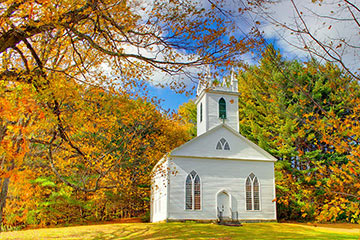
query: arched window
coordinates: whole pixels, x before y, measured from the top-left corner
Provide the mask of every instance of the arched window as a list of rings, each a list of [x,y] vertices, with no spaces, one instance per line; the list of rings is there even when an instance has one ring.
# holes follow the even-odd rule
[[[216,146],[216,149],[219,150],[230,150],[230,147],[227,141],[223,138],[221,138],[218,142]]]
[[[219,118],[224,119],[226,119],[226,103],[224,99],[225,98],[220,98],[219,103]]]
[[[260,210],[260,206],[259,187],[259,182],[256,176],[252,173],[251,173],[246,180],[246,205],[246,210]]]
[[[203,112],[202,107],[202,103],[200,103],[200,122],[202,122]]]
[[[187,177],[186,180],[185,195],[186,193],[185,200],[186,198],[185,208],[188,210],[200,210],[201,208],[201,185],[200,178],[196,172],[192,171]]]
[[[200,201],[200,179],[198,175],[197,174],[194,180],[194,209],[196,210],[200,210],[201,206]]]
[[[192,179],[190,175],[190,173],[187,177],[186,182],[186,209],[192,209]]]
[[[246,181],[246,210],[252,210],[252,184],[250,178],[248,177]]]

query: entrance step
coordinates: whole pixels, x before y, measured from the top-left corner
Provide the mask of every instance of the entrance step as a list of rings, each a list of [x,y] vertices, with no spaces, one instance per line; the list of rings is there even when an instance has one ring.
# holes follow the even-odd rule
[[[227,219],[223,219],[219,221],[218,222],[219,225],[232,226],[242,226],[242,224],[237,220]]]

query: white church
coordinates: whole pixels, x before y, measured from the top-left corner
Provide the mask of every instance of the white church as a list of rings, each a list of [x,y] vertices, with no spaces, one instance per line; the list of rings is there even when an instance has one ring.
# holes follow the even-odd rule
[[[197,91],[197,137],[168,153],[154,167],[152,180],[150,214],[151,222],[192,220],[201,221],[219,221],[224,220],[249,222],[262,221],[276,221],[276,214],[274,164],[277,159],[243,136],[239,132],[238,97],[238,82],[232,77],[229,86],[207,86],[210,84],[199,84]]]

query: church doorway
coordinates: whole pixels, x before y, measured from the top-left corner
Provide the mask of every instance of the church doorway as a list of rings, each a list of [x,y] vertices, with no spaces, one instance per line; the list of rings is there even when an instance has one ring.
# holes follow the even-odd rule
[[[220,191],[217,195],[217,208],[218,216],[222,218],[231,218],[231,210],[230,201],[231,199],[229,194],[225,191]]]

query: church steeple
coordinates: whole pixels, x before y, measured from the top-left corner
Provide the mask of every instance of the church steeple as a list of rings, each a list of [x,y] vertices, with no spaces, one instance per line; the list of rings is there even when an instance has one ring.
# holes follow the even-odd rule
[[[238,88],[238,82],[234,75],[233,70],[231,73],[230,81],[225,80],[221,83],[215,84],[212,82],[210,80],[209,74],[203,81],[199,83],[197,90],[197,98],[195,102],[197,106],[197,134],[198,136],[215,127],[220,124],[224,123],[228,125],[238,132],[239,130],[238,96],[239,95]]]

